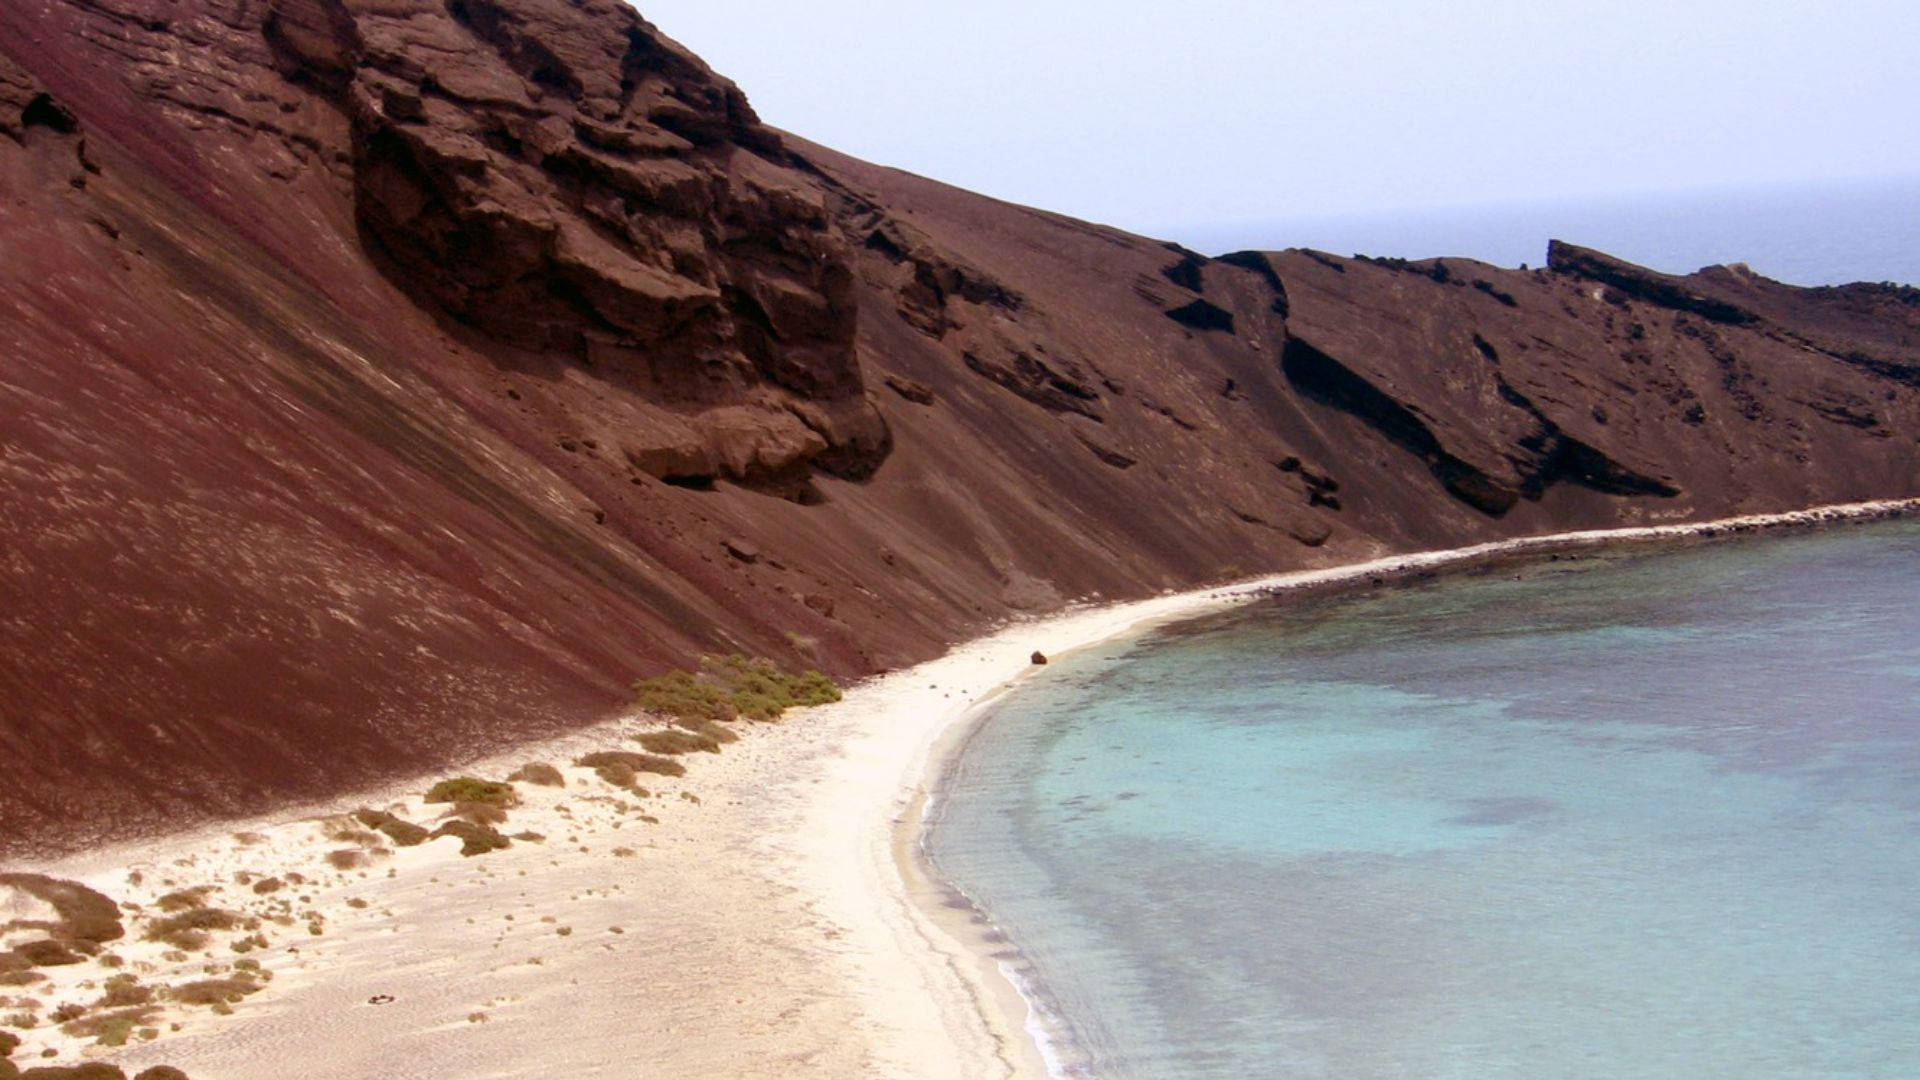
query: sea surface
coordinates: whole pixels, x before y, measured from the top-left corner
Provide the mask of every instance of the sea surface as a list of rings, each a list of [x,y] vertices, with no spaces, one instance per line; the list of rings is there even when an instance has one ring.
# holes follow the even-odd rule
[[[1544,264],[1548,239],[1558,239],[1599,250],[1668,273],[1689,273],[1704,266],[1744,262],[1763,275],[1793,284],[1812,285],[1891,281],[1920,286],[1920,177],[1789,187],[1746,187],[1582,201],[1539,202],[1382,215],[1355,215],[1187,228],[1175,239],[1208,255],[1246,249],[1314,248],[1342,255],[1361,254],[1415,258],[1456,255],[1508,267]]]
[[[1647,1078],[1913,1078],[1920,1066],[1920,525],[1899,522],[1630,553],[1582,555],[1334,597],[1278,599],[1061,658],[991,705],[939,780],[922,841],[933,870],[974,905],[1030,1001],[1058,1073],[1115,1078]]]

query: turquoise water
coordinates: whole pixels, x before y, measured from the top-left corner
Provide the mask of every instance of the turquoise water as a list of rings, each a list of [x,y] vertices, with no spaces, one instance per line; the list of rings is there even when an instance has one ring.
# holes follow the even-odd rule
[[[925,838],[928,858],[1018,949],[1005,954],[1042,1014],[1062,1073],[1108,1077],[1486,1078],[1909,1077],[1920,1075],[1920,561],[1920,527],[1896,523],[1647,554],[1582,557],[1345,598],[1275,602],[1059,660],[989,711],[943,778]]]

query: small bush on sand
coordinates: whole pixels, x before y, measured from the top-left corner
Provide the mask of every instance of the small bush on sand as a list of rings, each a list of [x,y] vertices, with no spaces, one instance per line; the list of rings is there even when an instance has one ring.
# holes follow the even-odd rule
[[[49,939],[42,939],[23,943],[12,950],[12,955],[29,967],[50,967],[82,964],[85,958],[62,943]]]
[[[353,814],[340,814],[317,819],[314,823],[322,835],[328,840],[337,844],[352,844],[362,846],[376,845],[380,843],[380,837],[367,831]]]
[[[728,727],[710,720],[695,718],[674,718],[673,723],[678,727],[713,740],[721,744],[737,742],[740,736]]]
[[[690,672],[676,671],[640,681],[634,685],[638,706],[648,711],[671,717],[699,718],[724,721],[733,719],[735,714],[728,691],[709,681],[702,681]]]
[[[565,779],[562,773],[553,765],[543,762],[529,762],[508,776],[508,780],[552,787],[566,787]]]
[[[795,675],[783,672],[770,661],[735,655],[702,657],[698,673],[672,672],[637,682],[634,687],[639,707],[676,720],[730,721],[739,718],[771,721],[789,707],[824,704],[840,700],[841,692],[828,677],[814,670]]]
[[[457,836],[462,842],[461,854],[468,857],[477,856],[509,847],[511,842],[502,834],[489,826],[456,819],[445,822],[431,834],[432,839],[447,836]]]
[[[33,896],[54,908],[60,920],[57,925],[35,924],[37,928],[48,930],[55,937],[89,955],[99,953],[99,945],[121,938],[124,932],[119,906],[107,896],[77,882],[28,873],[0,873],[0,887],[10,887]]]
[[[248,995],[258,992],[262,987],[251,980],[238,978],[211,978],[191,982],[172,987],[166,993],[170,1000],[186,1005],[207,1006],[236,1003]]]
[[[193,888],[179,890],[163,895],[155,902],[161,911],[171,913],[191,910],[203,907],[207,896],[212,890],[210,886],[199,886]]]
[[[507,811],[495,803],[481,802],[458,802],[446,814],[446,818],[455,818],[481,825],[493,825],[504,823],[508,818]]]
[[[102,1045],[113,1047],[124,1046],[136,1029],[150,1021],[157,1010],[154,1005],[142,1005],[96,1013],[62,1024],[62,1033],[79,1038],[93,1038]]]
[[[42,1066],[26,1070],[17,1074],[24,1080],[126,1080],[126,1074],[116,1066],[99,1062],[90,1062],[72,1066]]]
[[[596,775],[604,782],[614,787],[631,790],[637,782],[638,775],[630,766],[620,762],[609,762],[595,767]]]
[[[675,777],[685,776],[685,767],[672,759],[653,755],[621,751],[600,751],[583,756],[575,762],[576,766],[598,769],[612,765],[622,765],[638,774],[642,772]]]
[[[491,781],[463,776],[444,780],[435,784],[425,796],[425,801],[431,803],[489,803],[504,807],[512,807],[519,802],[511,782]]]
[[[184,951],[196,951],[205,947],[209,939],[208,931],[227,931],[242,925],[242,917],[233,912],[222,909],[201,907],[157,920],[149,925],[143,935],[147,940],[165,943]]]
[[[395,844],[404,847],[416,846],[428,839],[430,830],[388,813],[368,808],[362,808],[355,811],[353,816],[367,826],[385,836]]]
[[[697,752],[720,753],[720,746],[718,740],[692,731],[675,729],[642,733],[635,737],[644,749],[652,753],[667,755],[680,755]]]
[[[334,850],[326,854],[325,860],[332,868],[343,871],[362,868],[368,865],[369,861],[367,854],[363,850],[347,848]]]
[[[96,1008],[109,1009],[148,1005],[155,994],[152,988],[139,983],[136,976],[129,974],[117,974],[106,979],[103,985],[103,994],[95,1003]]]
[[[775,706],[774,717],[787,707],[818,705],[841,700],[842,694],[829,677],[817,671],[809,671],[796,675],[783,672],[769,661],[733,655],[702,657],[701,676],[725,688],[737,699],[744,697]]]

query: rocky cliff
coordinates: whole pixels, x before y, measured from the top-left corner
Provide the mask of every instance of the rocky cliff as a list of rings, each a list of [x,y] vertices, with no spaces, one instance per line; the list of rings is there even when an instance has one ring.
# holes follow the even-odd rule
[[[1278,251],[1211,258],[852,160],[760,124],[743,93],[616,0],[19,0],[0,9],[0,838],[69,844],[322,794],[592,720],[620,706],[629,680],[716,650],[764,654],[853,676],[914,661],[1008,616],[1260,572],[1565,528],[1682,520],[1920,492],[1920,291],[1877,285],[1795,290],[1729,267],[1673,278],[1560,244],[1540,271]]]

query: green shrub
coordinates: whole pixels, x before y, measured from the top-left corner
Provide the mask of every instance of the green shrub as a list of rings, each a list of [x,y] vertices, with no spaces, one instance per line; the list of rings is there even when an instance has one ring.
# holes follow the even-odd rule
[[[740,736],[736,732],[721,724],[704,718],[673,718],[674,725],[710,739],[719,744],[729,743],[738,741]]]
[[[193,888],[179,890],[163,895],[156,901],[156,905],[164,912],[176,912],[190,910],[204,906],[205,898],[212,890],[210,886],[198,886]]]
[[[11,950],[12,955],[29,967],[47,967],[73,965],[84,963],[84,957],[60,942],[48,938],[24,943]]]
[[[425,801],[431,803],[489,803],[504,807],[517,805],[518,799],[512,784],[504,781],[491,781],[463,776],[444,780],[435,784],[426,795]]]
[[[97,953],[101,944],[121,938],[124,932],[118,905],[105,895],[77,882],[28,873],[0,873],[0,886],[8,886],[31,895],[53,907],[60,920],[58,925],[34,924],[39,928],[48,930],[53,936],[89,955]]]
[[[636,773],[644,772],[677,777],[685,775],[685,767],[669,758],[652,755],[622,751],[603,751],[588,754],[576,760],[575,765],[598,770],[611,767],[623,767]]]
[[[508,780],[553,787],[565,787],[565,778],[553,765],[543,762],[529,762],[513,773],[509,775]]]
[[[72,1066],[43,1066],[25,1070],[17,1074],[24,1080],[126,1080],[125,1073],[116,1066],[99,1062],[90,1062]]]
[[[352,815],[364,824],[392,840],[396,845],[406,847],[415,846],[426,841],[430,830],[386,812],[362,807]]]
[[[462,842],[461,855],[469,857],[476,856],[509,847],[511,843],[503,834],[489,826],[456,819],[443,824],[430,835],[434,838],[451,835],[460,838]]]
[[[93,1038],[103,1046],[116,1047],[125,1045],[137,1028],[149,1023],[157,1009],[149,1004],[76,1018],[63,1024],[60,1030],[67,1035],[82,1038]]]
[[[204,947],[208,941],[208,931],[226,931],[242,925],[243,918],[232,911],[203,907],[187,911],[155,921],[146,928],[144,936],[147,940],[166,943],[184,951],[195,951]]]
[[[239,978],[210,978],[174,986],[167,991],[167,996],[170,1000],[188,1005],[212,1006],[237,1002],[261,989],[259,985],[251,980]]]
[[[457,802],[446,816],[450,818],[457,818],[482,825],[493,825],[503,823],[508,819],[507,811],[497,804],[486,802]]]
[[[117,974],[105,980],[103,987],[104,993],[95,1003],[96,1008],[110,1009],[146,1005],[150,1003],[154,995],[152,988],[140,984],[136,976],[129,974]]]
[[[825,704],[841,700],[841,692],[828,676],[816,671],[788,674],[766,659],[737,655],[703,657],[697,673],[672,672],[635,683],[636,700],[641,708],[680,721],[773,720],[790,707]]]
[[[696,752],[720,753],[720,746],[717,740],[709,736],[686,730],[668,730],[642,733],[635,738],[650,753],[669,755],[679,755]]]
[[[614,787],[633,790],[637,781],[637,773],[627,764],[616,762],[609,762],[595,767],[596,775],[604,782]]]
[[[699,680],[692,672],[677,671],[635,683],[634,687],[638,705],[645,710],[670,717],[726,721],[734,718],[735,710],[727,690],[712,683]]]
[[[843,694],[839,687],[825,674],[811,670],[790,678],[792,703],[801,706],[816,706],[842,701]]]

